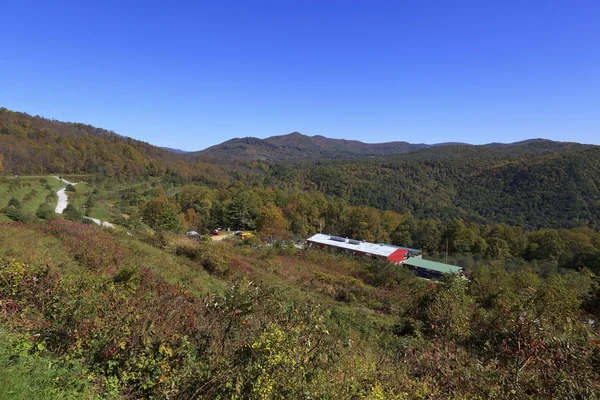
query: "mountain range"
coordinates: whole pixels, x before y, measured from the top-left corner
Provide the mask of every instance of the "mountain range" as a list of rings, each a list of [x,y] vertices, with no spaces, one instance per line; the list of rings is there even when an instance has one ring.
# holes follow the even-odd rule
[[[96,174],[115,179],[139,180],[148,177],[163,177],[178,185],[194,182],[218,189],[241,183],[250,187],[268,187],[299,191],[319,191],[329,198],[341,198],[353,205],[363,205],[403,212],[409,211],[418,217],[439,219],[462,218],[479,221],[502,222],[530,228],[553,227],[600,226],[600,146],[536,139],[509,144],[472,145],[449,143],[433,145],[396,142],[373,144],[294,133],[265,139],[250,138],[234,139],[199,152],[180,153],[158,147],[85,124],[60,122],[0,108],[0,171],[10,175],[68,174]]]
[[[309,137],[298,132],[294,132],[286,135],[274,136],[265,139],[261,139],[253,137],[235,138],[195,153],[197,155],[217,158],[256,159],[267,161],[303,161],[353,159],[382,156],[407,153],[438,146],[452,145],[457,143],[444,143],[431,145],[425,144],[413,144],[403,141],[398,141],[383,143],[365,143],[357,140],[333,139],[318,135]]]

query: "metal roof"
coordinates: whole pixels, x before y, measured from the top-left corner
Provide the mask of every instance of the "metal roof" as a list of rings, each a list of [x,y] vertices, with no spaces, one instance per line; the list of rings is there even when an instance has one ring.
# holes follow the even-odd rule
[[[375,255],[387,257],[400,249],[411,251],[405,248],[400,247],[387,244],[380,244],[361,241],[338,237],[325,234],[316,234],[306,240],[307,241],[344,249]]]
[[[420,258],[415,258],[411,257],[404,262],[404,265],[408,265],[440,272],[443,273],[460,273],[463,269],[462,267],[451,265],[433,261],[427,260]]]

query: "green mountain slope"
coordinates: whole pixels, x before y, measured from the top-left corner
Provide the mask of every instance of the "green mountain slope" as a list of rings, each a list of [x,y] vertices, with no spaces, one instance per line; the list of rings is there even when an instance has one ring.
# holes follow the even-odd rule
[[[427,147],[400,142],[374,144],[307,136],[296,133],[264,139],[249,138],[232,140],[198,153],[178,154],[92,126],[75,123],[65,123],[0,109],[0,157],[5,174],[89,173],[117,178],[126,177],[138,179],[166,174],[175,184],[197,181],[218,189],[234,184],[243,187],[278,187],[296,191],[320,191],[332,198],[343,198],[353,205],[365,205],[402,212],[410,211],[418,217],[428,217],[437,219],[464,218],[481,222],[503,222],[528,228],[589,226],[597,227],[600,220],[600,147],[538,139],[510,144],[466,145],[450,143]]]
[[[144,142],[121,136],[109,131],[80,123],[67,123],[43,118],[0,108],[0,152],[3,156],[3,165],[5,170],[13,174],[64,173],[98,173],[111,176],[115,175],[136,176],[151,175],[164,172],[165,165],[177,160],[177,155]]]
[[[346,198],[351,204],[366,205],[403,212],[411,211],[417,216],[443,219],[452,218],[465,218],[508,223],[529,228],[550,227],[571,227],[585,225],[596,227],[600,218],[600,147],[545,141],[534,141],[507,146],[454,146],[428,149],[404,155],[366,160],[322,163],[290,168],[302,170],[305,187],[314,187],[330,196]]]

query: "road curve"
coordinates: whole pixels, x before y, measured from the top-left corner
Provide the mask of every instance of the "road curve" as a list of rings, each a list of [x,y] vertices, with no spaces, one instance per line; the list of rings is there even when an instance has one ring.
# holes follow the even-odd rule
[[[65,191],[66,187],[57,191],[58,200],[57,205],[55,212],[61,214],[68,205],[68,198]],[[105,221],[103,222],[98,219],[87,217],[83,218],[93,221],[96,225],[112,228],[114,229],[116,227],[110,223]],[[52,176],[66,184],[70,184],[74,186],[77,184],[68,181],[57,176]]]
[[[58,200],[55,212],[56,213],[62,214],[64,210],[67,206],[68,204],[68,200],[67,196],[65,192],[66,187],[57,191]],[[52,176],[55,178],[63,182],[63,183],[70,184],[74,186],[77,184],[73,183],[66,180],[58,177],[59,176]]]
[[[98,219],[93,218],[89,217],[83,217],[85,218],[92,221],[96,224],[100,226],[102,226],[111,228],[115,228],[115,226],[111,223],[104,221],[103,222]]]

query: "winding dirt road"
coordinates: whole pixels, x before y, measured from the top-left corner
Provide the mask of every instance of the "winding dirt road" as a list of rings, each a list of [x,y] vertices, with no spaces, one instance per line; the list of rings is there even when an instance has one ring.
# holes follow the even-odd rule
[[[56,213],[62,214],[68,204],[68,198],[65,191],[66,187],[57,191],[58,200],[56,209],[55,210]],[[97,225],[112,228],[116,227],[112,224],[105,221],[103,222],[98,219],[87,217],[83,217],[92,221]],[[78,183],[73,183],[61,178],[57,176],[52,176],[66,184],[70,184],[74,186]]]
[[[68,199],[66,193],[65,194],[66,187],[57,191],[58,201],[55,211],[55,213],[57,213],[62,214],[65,208],[67,207],[68,203]],[[74,186],[77,184],[73,183],[61,178],[57,176],[52,176],[55,178],[63,182],[63,183],[70,184]]]

